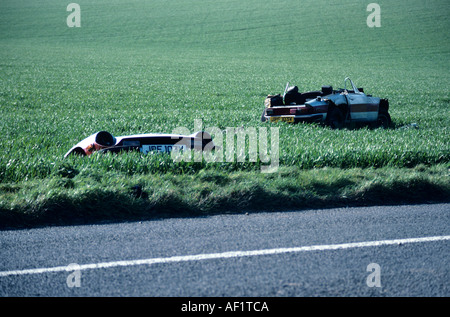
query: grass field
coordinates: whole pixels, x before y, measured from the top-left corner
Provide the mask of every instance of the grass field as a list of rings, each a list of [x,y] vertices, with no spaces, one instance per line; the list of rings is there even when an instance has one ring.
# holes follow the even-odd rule
[[[197,1],[191,0],[77,1],[81,9],[81,27],[67,27],[67,4],[60,1],[2,0],[0,8],[0,220],[6,225],[65,219],[110,219],[166,215],[207,214],[215,212],[235,212],[339,205],[439,201],[449,201],[450,123],[450,19],[450,3],[444,0],[428,1],[381,1],[381,27],[369,28],[366,23],[368,2],[352,0],[334,1]],[[393,127],[389,129],[352,129],[334,130],[316,125],[270,124],[280,129],[279,170],[272,174],[260,174],[260,162],[231,163],[173,162],[168,155],[141,156],[137,153],[64,159],[64,153],[82,138],[105,129],[115,135],[156,132],[171,133],[177,126],[194,130],[194,119],[201,119],[204,127],[265,127],[271,125],[259,121],[266,94],[282,93],[287,81],[304,91],[320,89],[323,84],[341,88],[347,75],[367,93],[389,99]],[[419,128],[409,128],[415,122]]]

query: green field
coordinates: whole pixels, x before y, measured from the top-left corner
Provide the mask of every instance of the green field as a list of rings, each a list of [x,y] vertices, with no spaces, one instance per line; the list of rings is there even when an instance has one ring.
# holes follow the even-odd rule
[[[2,0],[0,8],[0,220],[5,226],[64,220],[82,221],[201,214],[360,204],[448,201],[450,196],[449,168],[450,156],[450,35],[450,4],[447,0],[426,1],[381,1],[381,27],[369,28],[366,23],[368,2],[353,0],[331,1],[263,1],[249,0],[197,1],[191,0],[77,1],[81,9],[81,27],[67,27],[67,1]],[[260,174],[260,162],[230,162],[224,163],[186,162],[176,163],[167,155],[142,156],[138,153],[63,159],[65,152],[82,139],[100,130],[106,130],[115,135],[157,132],[169,133],[179,126],[193,131],[195,119],[201,119],[204,127],[279,127],[279,170],[272,174]],[[259,122],[265,96],[283,92],[286,82],[297,85],[301,91],[318,90],[323,84],[341,88],[347,75],[367,93],[389,99],[393,123],[390,129],[349,128],[338,130],[311,124],[288,125],[283,123],[270,124]],[[416,122],[418,129],[409,127]]]

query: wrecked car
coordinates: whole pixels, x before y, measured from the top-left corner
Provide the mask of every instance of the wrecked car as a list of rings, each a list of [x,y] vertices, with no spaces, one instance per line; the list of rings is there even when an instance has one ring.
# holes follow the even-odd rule
[[[142,134],[122,136],[115,137],[110,133],[106,131],[101,131],[91,135],[78,143],[67,152],[64,157],[75,154],[82,156],[88,156],[96,152],[113,152],[115,153],[123,151],[139,151],[145,154],[155,152],[170,153],[175,150],[181,151],[186,149],[205,150],[213,150],[215,146],[209,133],[202,131],[197,132],[190,135],[168,134]]]
[[[290,86],[287,84],[283,95],[268,95],[264,102],[264,109],[261,118],[262,121],[276,122],[281,121],[292,123],[305,122],[313,122],[322,123],[336,129],[341,128],[350,123],[361,123],[379,127],[379,126],[387,128],[391,123],[391,119],[389,113],[389,100],[364,94],[364,88],[357,88],[351,79],[347,77],[344,81],[344,87],[334,91],[332,86],[322,86],[321,91],[300,92],[297,86]]]

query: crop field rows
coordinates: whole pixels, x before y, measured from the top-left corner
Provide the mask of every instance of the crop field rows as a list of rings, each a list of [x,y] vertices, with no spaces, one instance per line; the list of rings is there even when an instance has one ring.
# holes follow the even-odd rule
[[[367,3],[355,0],[335,1],[212,1],[79,1],[81,27],[68,27],[67,3],[52,1],[2,1],[0,13],[0,218],[5,225],[26,223],[41,219],[77,219],[126,217],[127,213],[138,217],[252,210],[359,204],[441,201],[449,198],[450,118],[449,100],[450,4],[446,1],[379,1],[381,27],[367,26]],[[98,131],[105,130],[116,136],[143,133],[169,133],[182,126],[194,133],[194,120],[201,120],[204,128],[279,129],[279,169],[271,174],[260,173],[261,161],[174,162],[169,155],[111,154],[64,158],[64,154],[77,142]],[[339,88],[347,75],[367,93],[389,99],[392,125],[388,130],[363,127],[335,130],[315,124],[264,123],[260,121],[264,98],[269,94],[283,93],[287,81],[302,91],[319,90],[323,84]],[[221,145],[227,146],[225,136]]]

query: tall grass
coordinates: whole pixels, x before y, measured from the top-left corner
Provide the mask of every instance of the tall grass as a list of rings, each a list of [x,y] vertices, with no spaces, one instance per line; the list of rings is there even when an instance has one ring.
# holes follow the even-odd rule
[[[261,189],[264,181],[257,177],[261,162],[238,163],[174,162],[167,155],[143,156],[136,152],[123,155],[97,155],[87,158],[63,158],[64,153],[77,142],[96,131],[106,130],[115,135],[156,132],[171,133],[176,127],[185,127],[194,132],[194,119],[202,119],[204,128],[278,126],[280,138],[280,167],[304,170],[327,168],[403,168],[448,166],[450,156],[449,59],[450,45],[448,39],[450,5],[445,1],[380,1],[382,28],[368,28],[366,4],[351,0],[335,2],[323,1],[234,1],[104,1],[86,2],[80,0],[82,28],[68,28],[66,24],[66,4],[52,0],[44,1],[2,1],[0,13],[0,178],[2,200],[17,201],[15,186],[25,189],[28,183],[47,182],[59,177],[76,193],[104,183],[101,179],[108,179],[112,193],[119,191],[128,178],[170,174],[180,179],[203,172],[248,172]],[[302,91],[321,89],[321,84],[342,87],[345,76],[350,77],[369,94],[390,99],[391,129],[350,128],[339,130],[308,124],[291,125],[259,122],[265,96],[282,92],[288,80]],[[30,200],[49,199],[50,191],[40,187],[42,197],[25,194]],[[233,183],[228,189],[230,196],[237,185]],[[416,122],[418,129],[408,126]],[[77,181],[83,175],[83,184]]]
[[[49,224],[84,223],[107,220],[111,221],[149,219],[177,216],[211,215],[222,213],[283,210],[310,208],[324,208],[332,206],[356,206],[372,204],[427,203],[446,201],[450,194],[448,167],[441,165],[436,165],[430,168],[421,165],[411,169],[399,168],[361,169],[350,169],[328,168],[304,170],[296,167],[281,167],[277,173],[269,174],[247,171],[226,171],[202,169],[198,173],[188,174],[159,173],[155,174],[136,174],[119,179],[116,172],[101,172],[85,169],[73,174],[69,168],[60,169],[59,175],[54,175],[43,180],[34,180],[17,184],[0,184],[0,228]]]

